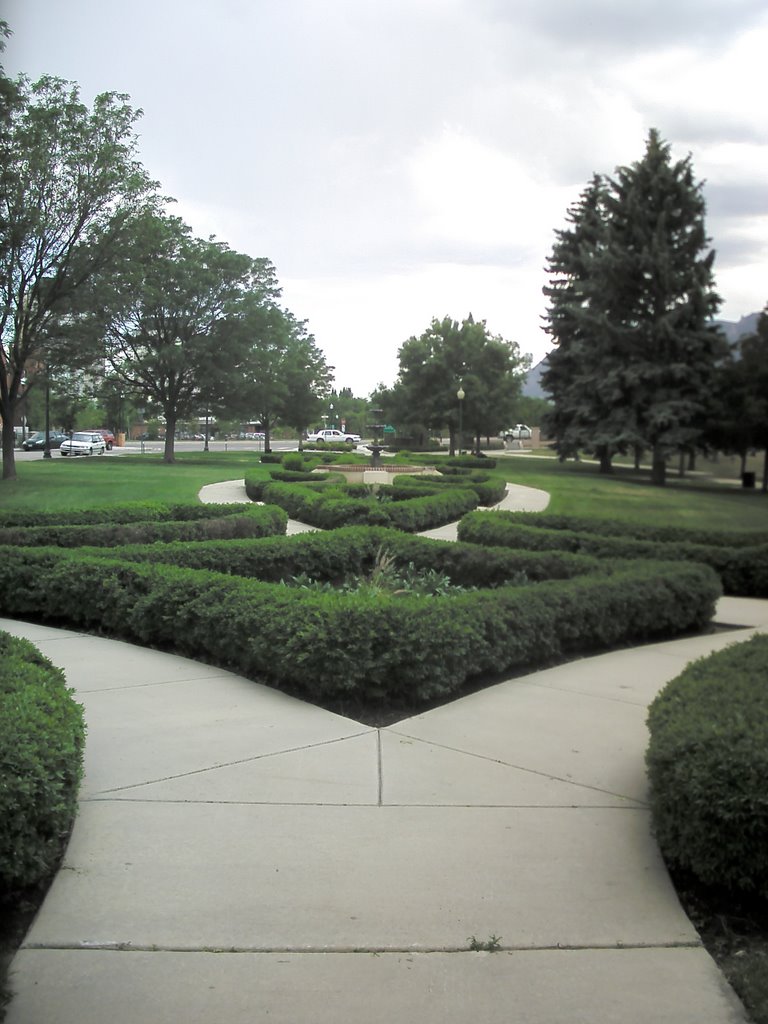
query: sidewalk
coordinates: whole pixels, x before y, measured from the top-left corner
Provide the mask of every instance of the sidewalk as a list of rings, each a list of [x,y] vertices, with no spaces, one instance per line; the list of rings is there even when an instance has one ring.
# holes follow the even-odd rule
[[[768,602],[726,597],[718,607],[717,621],[749,628],[600,655],[505,682],[384,729],[367,727],[209,665],[103,638],[4,619],[0,629],[31,639],[65,674],[86,708],[88,736],[80,810],[63,866],[14,963],[8,1024],[247,1024],[262,1020],[284,1024],[411,1024],[737,1024],[747,1018],[680,907],[649,830],[644,763],[646,706],[688,661],[768,628]],[[498,952],[469,951],[471,938],[499,944]]]

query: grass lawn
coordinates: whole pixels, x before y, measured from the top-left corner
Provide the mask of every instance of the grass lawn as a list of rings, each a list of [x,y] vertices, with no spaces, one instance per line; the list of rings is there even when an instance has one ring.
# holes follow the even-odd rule
[[[500,457],[496,469],[507,481],[546,490],[551,496],[548,512],[697,528],[755,530],[768,526],[768,495],[697,475],[679,478],[671,474],[665,489],[651,486],[647,472],[619,466],[613,475],[602,476],[592,464],[528,456]],[[258,453],[218,453],[180,452],[174,465],[165,464],[160,455],[130,455],[101,459],[62,459],[17,461],[17,481],[0,481],[0,508],[27,508],[31,511],[94,507],[137,500],[177,502],[195,501],[200,488],[206,484],[243,477],[244,473],[268,475],[269,466],[261,467]]]
[[[201,487],[206,484],[243,477],[245,472],[257,476],[262,469],[258,453],[194,453],[177,453],[177,463],[170,465],[164,463],[160,455],[130,455],[107,458],[89,458],[16,461],[18,478],[14,481],[0,481],[0,508],[48,511],[57,509],[84,508],[136,501],[194,502]],[[266,465],[262,473],[268,474]]]
[[[529,456],[515,456],[497,460],[497,470],[510,482],[543,489],[552,495],[546,512],[604,518],[622,521],[696,528],[746,530],[765,530],[768,525],[768,495],[729,483],[719,483],[708,477],[691,475],[681,478],[670,473],[666,488],[651,486],[649,472],[628,467],[617,467],[613,474],[601,475],[594,464],[567,462]]]

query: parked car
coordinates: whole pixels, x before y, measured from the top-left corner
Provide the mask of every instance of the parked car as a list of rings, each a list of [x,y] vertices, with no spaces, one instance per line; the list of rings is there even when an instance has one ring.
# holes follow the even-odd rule
[[[26,451],[39,451],[45,449],[45,432],[35,432],[28,437],[21,445],[22,449]],[[55,431],[49,432],[49,445],[50,449],[55,449],[59,448],[62,442],[67,439],[67,434]]]
[[[106,449],[106,443],[101,433],[97,431],[80,431],[73,433],[72,438],[61,442],[60,451],[62,456],[91,455],[96,454],[103,455]]]
[[[94,429],[89,429],[85,432],[97,433],[101,434],[105,442],[106,450],[112,450],[116,440],[114,435],[110,430],[102,428],[98,428]]]
[[[357,444],[361,442],[361,435],[348,432],[343,432],[337,429],[326,428],[308,434],[306,440],[311,443],[352,443]]]
[[[532,438],[532,432],[531,428],[524,424],[516,424],[515,426],[504,431],[503,435],[504,440],[526,440]]]

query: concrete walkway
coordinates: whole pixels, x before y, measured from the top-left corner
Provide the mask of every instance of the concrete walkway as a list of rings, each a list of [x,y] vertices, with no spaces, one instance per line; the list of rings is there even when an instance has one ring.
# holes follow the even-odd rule
[[[262,1020],[290,1024],[419,1022],[425,1024],[734,1024],[747,1018],[678,903],[649,830],[644,764],[646,707],[657,691],[692,659],[768,628],[768,601],[722,599],[717,620],[742,629],[589,658],[506,682],[387,728],[373,729],[211,666],[116,641],[3,619],[0,629],[31,639],[63,671],[85,706],[89,732],[80,809],[64,864],[13,965],[9,1024],[247,1024]],[[468,950],[473,940],[500,946],[497,952]]]
[[[545,510],[549,502],[549,495],[546,491],[509,483],[505,497],[494,508],[501,510],[540,512]],[[224,504],[245,503],[249,502],[243,480],[234,480],[204,486],[199,493],[200,500],[204,503],[219,503]],[[443,540],[457,540],[457,524],[456,522],[425,531],[420,535]],[[301,532],[311,531],[317,528],[289,519],[287,530],[289,535]]]

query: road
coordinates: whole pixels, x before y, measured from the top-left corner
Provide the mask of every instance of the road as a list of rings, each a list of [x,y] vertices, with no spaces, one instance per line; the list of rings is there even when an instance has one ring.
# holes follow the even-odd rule
[[[165,445],[160,441],[131,441],[121,448],[115,447],[109,452],[105,453],[108,458],[129,454],[162,454]],[[262,452],[264,448],[264,441],[233,440],[227,441],[210,440],[209,447],[211,452]],[[175,449],[177,453],[203,451],[204,441],[176,441]],[[298,440],[280,440],[271,440],[272,451],[289,451],[298,448]],[[39,460],[44,457],[42,451],[26,452],[17,448],[15,455],[17,461]],[[55,448],[52,452],[52,457],[57,459],[62,456]]]

